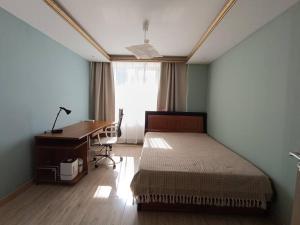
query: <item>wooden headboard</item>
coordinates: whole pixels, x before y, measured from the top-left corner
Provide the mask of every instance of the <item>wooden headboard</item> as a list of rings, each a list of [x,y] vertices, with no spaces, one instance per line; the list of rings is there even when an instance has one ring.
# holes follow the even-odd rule
[[[203,112],[177,112],[155,111],[145,111],[145,133],[148,132],[188,132],[207,133],[207,114]]]

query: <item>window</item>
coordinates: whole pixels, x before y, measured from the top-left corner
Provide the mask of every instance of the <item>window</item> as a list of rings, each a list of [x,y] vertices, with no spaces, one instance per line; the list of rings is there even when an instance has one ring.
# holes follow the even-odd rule
[[[118,109],[123,107],[124,113],[124,119],[122,125],[122,135],[120,139],[121,142],[132,143],[138,143],[142,142],[144,134],[145,111],[150,110],[156,110],[158,90],[160,75],[160,63],[131,62],[114,62],[113,65],[115,88],[115,96],[116,118],[118,118]]]

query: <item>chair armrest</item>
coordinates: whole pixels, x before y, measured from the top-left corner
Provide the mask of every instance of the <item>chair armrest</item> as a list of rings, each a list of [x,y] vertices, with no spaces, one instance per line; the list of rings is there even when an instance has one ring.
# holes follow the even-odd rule
[[[113,125],[112,125],[105,127],[104,132],[106,136],[106,137],[110,137],[118,135],[117,134],[117,126],[116,126],[117,124]],[[110,134],[110,136],[107,135]]]
[[[95,132],[91,134],[91,138],[97,138],[97,136],[105,133],[104,130],[104,128],[102,128],[100,129]]]

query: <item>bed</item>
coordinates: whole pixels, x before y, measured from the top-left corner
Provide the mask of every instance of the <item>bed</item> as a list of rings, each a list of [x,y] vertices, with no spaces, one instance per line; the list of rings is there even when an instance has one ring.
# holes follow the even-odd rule
[[[272,197],[273,192],[270,180],[266,175],[252,164],[224,146],[206,134],[206,113],[154,112],[146,112],[145,135],[144,143],[138,171],[132,179],[131,186],[134,198],[138,205],[138,210],[160,209],[167,210],[195,210],[195,209],[220,211],[222,212],[231,211],[238,212],[242,211],[251,212],[261,212],[267,209]]]

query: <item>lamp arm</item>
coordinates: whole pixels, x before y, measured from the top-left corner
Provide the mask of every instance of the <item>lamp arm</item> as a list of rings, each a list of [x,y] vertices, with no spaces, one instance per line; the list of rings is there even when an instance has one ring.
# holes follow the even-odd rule
[[[53,131],[56,124],[57,119],[62,109],[60,108],[58,113],[57,114],[56,118],[53,125],[52,130]]]

